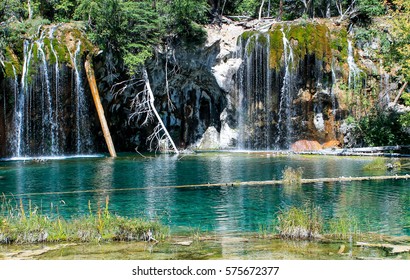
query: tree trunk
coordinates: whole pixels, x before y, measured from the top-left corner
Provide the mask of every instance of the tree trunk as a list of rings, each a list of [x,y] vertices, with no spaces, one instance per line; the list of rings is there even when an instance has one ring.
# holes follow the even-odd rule
[[[93,68],[91,64],[91,55],[88,55],[85,62],[85,68],[87,77],[93,98],[94,102],[99,118],[103,133],[109,152],[111,157],[117,157],[116,152],[111,137],[107,122],[104,114],[104,110],[102,106],[100,98]]]
[[[179,152],[174,142],[168,132],[164,124],[155,107],[154,100],[155,102],[155,99],[152,90],[150,86],[149,77],[148,79],[148,74],[145,68],[144,67],[142,71],[143,73],[143,78],[146,85],[147,90],[149,95],[149,100],[151,108],[155,115],[155,116],[157,119],[168,140],[171,144],[173,149],[176,154],[179,154]]]
[[[31,2],[30,0],[27,0],[28,12],[28,19],[32,19],[32,15]]]
[[[282,21],[283,11],[283,0],[280,0],[279,6],[279,10],[278,19],[280,21]]]
[[[259,18],[257,19],[261,20],[262,16],[262,12],[264,3],[265,0],[262,0],[262,1],[259,11]]]
[[[394,105],[397,104],[397,103],[401,96],[407,86],[408,82],[405,82],[401,89],[400,90],[393,103]]]

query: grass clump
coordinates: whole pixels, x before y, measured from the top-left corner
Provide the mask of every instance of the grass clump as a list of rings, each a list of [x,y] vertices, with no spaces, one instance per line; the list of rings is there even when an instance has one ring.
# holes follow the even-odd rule
[[[339,217],[332,218],[332,219],[325,223],[322,214],[320,207],[306,206],[298,207],[293,206],[280,212],[277,218],[277,227],[280,237],[285,239],[300,240],[306,240],[321,239],[322,237],[337,240],[349,240],[352,238],[359,238],[362,236],[359,228],[358,220],[354,217],[345,213]]]
[[[329,223],[329,227],[328,236],[335,239],[344,240],[350,239],[352,237],[358,237],[360,234],[359,227],[357,219],[351,216],[346,215],[348,214],[343,214],[342,216],[331,220]]]
[[[282,171],[283,185],[288,186],[300,186],[302,182],[303,169],[301,168],[294,169],[291,167],[287,167]]]
[[[46,242],[84,242],[117,241],[155,241],[165,239],[169,232],[168,228],[157,221],[152,221],[140,218],[130,218],[112,215],[108,208],[109,204],[109,197],[106,198],[105,205],[103,209],[97,203],[97,212],[92,212],[91,205],[89,201],[89,214],[68,220],[66,220],[59,215],[46,215],[40,214],[37,207],[32,207],[30,200],[27,212],[21,199],[18,203],[13,204],[11,200],[6,200],[4,195],[1,207],[0,220],[0,243],[7,244],[24,244]]]
[[[307,239],[309,240],[318,238],[321,236],[321,232],[323,228],[323,220],[321,214],[321,209],[318,207],[308,207],[298,208],[293,206],[288,209],[281,211],[278,216],[278,220],[279,224],[278,226],[279,232],[280,237],[287,239]]]
[[[395,169],[400,169],[401,165],[399,161],[388,161],[387,159],[383,158],[376,158],[376,159],[367,164],[363,167],[363,170],[368,171],[383,171]]]

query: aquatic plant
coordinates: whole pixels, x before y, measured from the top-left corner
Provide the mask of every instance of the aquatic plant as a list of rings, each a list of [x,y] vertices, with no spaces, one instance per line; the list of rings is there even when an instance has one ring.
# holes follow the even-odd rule
[[[152,221],[141,218],[131,218],[114,215],[109,211],[109,197],[106,198],[105,205],[103,209],[97,203],[97,212],[92,212],[91,205],[89,201],[89,214],[67,220],[61,217],[58,213],[58,207],[56,207],[57,214],[44,215],[37,206],[32,206],[30,200],[27,211],[21,199],[17,204],[3,195],[1,206],[0,221],[0,243],[7,244],[14,243],[21,244],[28,243],[51,242],[63,242],[67,241],[76,242],[124,241],[155,241],[165,239],[169,234],[169,229],[157,221]]]
[[[300,186],[302,181],[303,170],[304,169],[300,168],[295,169],[291,167],[286,167],[282,172],[283,185],[286,186]]]
[[[318,207],[311,207],[305,206],[302,208],[298,208],[293,206],[288,209],[283,210],[279,213],[278,218],[278,226],[279,234],[281,238],[290,239],[315,239],[320,237],[323,227],[323,220],[321,214],[321,209]]]

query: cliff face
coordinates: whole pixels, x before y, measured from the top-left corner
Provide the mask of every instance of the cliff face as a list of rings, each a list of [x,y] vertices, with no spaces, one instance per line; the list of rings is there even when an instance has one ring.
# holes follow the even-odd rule
[[[374,69],[381,69],[377,61],[366,58],[366,67],[363,66],[361,52],[352,47],[352,36],[347,34],[346,26],[337,26],[330,21],[312,22],[277,23],[265,26],[263,31],[234,25],[224,25],[220,28],[208,27],[208,42],[204,47],[176,48],[169,52],[160,53],[157,59],[151,63],[149,69],[155,93],[158,97],[158,105],[170,130],[177,143],[182,147],[191,147],[201,149],[288,149],[293,142],[300,140],[316,140],[322,143],[330,141],[344,143],[346,130],[345,119],[350,115],[358,115],[371,106],[385,102],[386,97],[368,96],[370,84],[373,92],[381,91],[386,82],[381,82],[382,76]],[[167,99],[172,101],[171,107]]]
[[[331,20],[299,21],[294,22],[263,23],[259,26],[251,23],[242,25],[224,24],[220,27],[212,26],[207,27],[208,39],[205,45],[197,46],[182,41],[179,45],[156,50],[156,56],[146,64],[157,108],[174,141],[180,149],[188,148],[201,149],[287,149],[297,140],[315,140],[321,143],[330,142],[334,145],[353,145],[356,139],[350,139],[348,118],[367,114],[372,107],[388,108],[389,103],[397,95],[398,87],[394,80],[394,73],[386,73],[376,53],[382,43],[376,37],[366,43],[355,41],[353,32],[348,34],[346,26],[334,24]],[[0,77],[1,97],[0,139],[2,156],[49,155],[103,151],[104,144],[94,108],[90,104],[91,99],[83,68],[83,56],[93,48],[76,26],[68,25],[43,27],[37,38],[25,40],[20,50],[9,50],[8,57]],[[155,122],[144,127],[130,117],[133,113],[129,105],[142,86],[130,86],[117,94],[114,81],[126,80],[125,74],[116,72],[116,60],[107,58],[108,54],[102,54],[96,58],[94,65],[98,79],[99,88],[111,132],[117,151],[132,151],[136,146],[141,150],[148,149],[147,137],[152,133]]]

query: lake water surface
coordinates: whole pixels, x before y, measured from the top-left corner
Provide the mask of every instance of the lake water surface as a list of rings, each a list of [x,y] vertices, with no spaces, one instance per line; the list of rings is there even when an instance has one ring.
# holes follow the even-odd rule
[[[25,206],[29,200],[43,213],[57,212],[67,218],[88,213],[88,200],[95,212],[99,201],[103,208],[107,194],[110,200],[109,206],[111,211],[119,215],[128,216],[141,216],[160,220],[171,227],[171,232],[188,232],[193,230],[221,235],[234,235],[258,231],[272,228],[278,211],[290,206],[314,205],[320,207],[326,220],[346,214],[357,219],[362,231],[393,235],[410,235],[410,182],[405,180],[367,181],[306,184],[300,187],[284,187],[279,185],[201,187],[174,187],[193,184],[226,183],[244,181],[281,179],[283,169],[287,166],[303,168],[303,178],[313,178],[405,174],[406,170],[391,172],[386,171],[376,172],[363,171],[363,166],[370,162],[373,158],[353,157],[286,156],[272,156],[267,153],[198,153],[198,154],[178,156],[164,155],[148,158],[131,155],[123,155],[115,159],[103,157],[83,158],[49,159],[44,161],[26,160],[0,162],[0,192],[17,204],[21,193]]]

